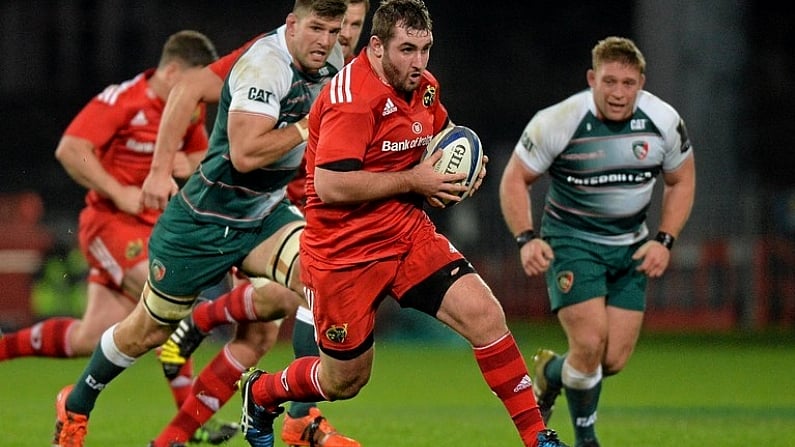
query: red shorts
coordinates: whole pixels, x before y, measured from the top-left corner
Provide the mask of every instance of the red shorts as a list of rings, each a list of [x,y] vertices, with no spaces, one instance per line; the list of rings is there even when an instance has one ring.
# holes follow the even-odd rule
[[[306,288],[306,297],[313,312],[319,347],[323,350],[337,352],[355,351],[372,336],[377,308],[383,298],[388,295],[393,297],[399,302],[407,292],[439,270],[455,262],[464,260],[463,255],[455,249],[446,237],[436,232],[432,224],[427,223],[412,235],[412,242],[406,252],[399,257],[331,269],[317,267],[306,252],[301,252],[302,279]]]
[[[81,212],[79,220],[79,241],[81,250],[90,267],[88,281],[100,284],[117,291],[123,292],[121,286],[123,278],[128,270],[139,263],[147,261],[148,253],[147,245],[153,226],[131,215],[121,212],[102,211],[89,207]]]

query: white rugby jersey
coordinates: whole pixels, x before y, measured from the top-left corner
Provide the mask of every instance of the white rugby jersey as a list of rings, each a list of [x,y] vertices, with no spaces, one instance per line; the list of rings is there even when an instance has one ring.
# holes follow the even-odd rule
[[[571,236],[609,245],[631,244],[648,236],[646,219],[657,175],[661,172],[676,170],[692,153],[684,122],[673,107],[647,91],[639,91],[632,117],[622,123],[598,120],[592,92],[588,89],[540,111],[530,120],[514,150],[526,167],[537,173],[548,172],[552,179],[545,202],[541,231],[542,236]]]

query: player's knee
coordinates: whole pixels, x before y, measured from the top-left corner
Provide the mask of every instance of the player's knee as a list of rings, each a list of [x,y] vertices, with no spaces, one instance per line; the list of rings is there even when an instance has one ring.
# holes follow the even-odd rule
[[[258,357],[263,357],[276,343],[279,333],[280,321],[273,321],[269,322],[260,322],[249,325],[242,337],[236,337],[238,342],[245,344]]]
[[[195,300],[195,296],[183,297],[178,297],[165,294],[156,290],[147,282],[144,286],[143,295],[142,299],[146,310],[149,316],[156,322],[161,325],[173,325],[189,315]]]
[[[584,390],[591,389],[599,383],[603,377],[601,365],[597,367],[596,371],[590,372],[586,372],[580,371],[571,366],[567,360],[565,360],[562,367],[561,374],[561,379],[564,386],[570,389]]]
[[[256,314],[260,321],[269,321],[286,317],[286,316],[295,314],[299,306],[304,302],[302,298],[293,291],[272,281],[255,281],[263,278],[252,278],[253,292],[253,302]]]
[[[143,351],[148,351],[158,347],[167,341],[172,331],[171,326],[159,325],[148,332],[140,339],[141,349]]]
[[[304,221],[295,221],[286,225],[282,231],[267,264],[267,273],[270,278],[282,285],[289,287],[298,287],[293,283],[298,271],[299,244],[302,231],[305,225]]]
[[[610,376],[615,375],[622,371],[626,365],[627,361],[627,358],[616,359],[612,359],[608,357],[605,360],[602,365],[603,375],[606,376]]]
[[[328,390],[324,390],[327,396],[330,401],[350,399],[358,395],[361,390],[369,381],[370,374],[360,373],[351,375],[342,380],[334,381],[331,385]]]

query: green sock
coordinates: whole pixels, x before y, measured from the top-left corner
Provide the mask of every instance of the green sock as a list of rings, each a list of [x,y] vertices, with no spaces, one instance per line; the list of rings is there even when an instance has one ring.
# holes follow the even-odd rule
[[[109,383],[129,366],[133,362],[130,358],[128,366],[120,366],[113,363],[107,358],[103,352],[101,345],[98,345],[92,355],[89,362],[67,398],[66,404],[67,410],[86,415],[90,414],[100,393]]]
[[[549,361],[545,367],[544,372],[549,387],[557,389],[562,388],[562,369],[565,358],[565,355],[558,355]]]
[[[294,325],[292,341],[295,358],[307,356],[316,356],[320,354],[314,338],[314,326],[297,318]],[[294,418],[300,418],[308,415],[310,408],[317,406],[315,402],[291,402],[288,414]]]
[[[565,392],[571,418],[573,425],[576,442],[574,447],[579,447],[587,440],[596,440],[595,428],[597,408],[602,386],[601,380],[593,387],[585,390],[581,390],[566,388]]]

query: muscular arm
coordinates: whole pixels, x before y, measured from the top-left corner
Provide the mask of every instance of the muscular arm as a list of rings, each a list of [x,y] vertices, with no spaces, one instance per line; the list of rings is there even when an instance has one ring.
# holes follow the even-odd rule
[[[340,172],[316,167],[314,181],[317,194],[325,203],[334,204],[356,203],[387,198],[397,195],[412,192],[428,197],[434,196],[459,202],[460,198],[454,193],[466,190],[466,186],[453,183],[465,178],[467,174],[441,174],[433,171],[433,164],[441,158],[443,152],[439,151],[411,169],[397,172],[373,172],[362,170]]]
[[[526,168],[516,155],[512,154],[502,176],[499,189],[500,204],[504,220],[512,235],[516,236],[526,230],[538,230],[533,224],[530,190],[532,184],[542,176]],[[523,245],[520,250],[520,261],[526,274],[532,276],[542,273],[547,270],[554,255],[550,246],[543,239],[537,238]]]
[[[270,116],[231,110],[228,117],[228,130],[231,161],[236,170],[245,173],[271,164],[279,159],[286,153],[304,141],[299,131],[293,124],[279,129],[275,128],[276,120]],[[307,121],[304,117],[298,124],[307,128]]]
[[[541,176],[524,167],[522,163],[515,154],[512,154],[504,170],[499,188],[500,204],[504,219],[510,231],[514,236],[525,230],[535,229],[532,217],[532,206],[529,191],[532,184]]]
[[[184,135],[190,125],[192,116],[200,102],[218,103],[223,80],[207,67],[201,70],[189,72],[172,88],[165,106],[159,127],[150,171],[142,187],[142,200],[145,207],[159,209],[163,209],[171,196],[176,192],[176,185],[173,181],[172,175],[190,174],[196,167],[204,156],[203,152],[191,154],[179,161],[175,161]]]
[[[132,186],[125,186],[121,184],[110,174],[104,168],[95,154],[93,143],[85,139],[71,136],[64,134],[57,147],[55,153],[56,158],[63,166],[69,175],[79,184],[88,189],[94,190],[102,196],[111,199],[120,210],[132,214],[136,214],[141,210],[138,204],[139,188]]]
[[[658,230],[666,232],[677,238],[685,225],[689,217],[694,202],[695,188],[695,163],[694,158],[691,154],[677,170],[663,174],[664,186],[660,228]]]
[[[663,174],[664,185],[661,218],[659,230],[670,234],[677,238],[689,218],[694,200],[695,186],[695,158],[691,155],[678,169]],[[637,269],[652,278],[661,276],[668,267],[670,259],[670,250],[655,240],[650,240],[640,247],[632,257],[641,262]]]
[[[187,154],[181,151],[177,151],[174,155],[172,174],[173,178],[184,180],[188,178],[193,172],[202,160],[206,154],[206,151],[202,151],[187,153]]]

